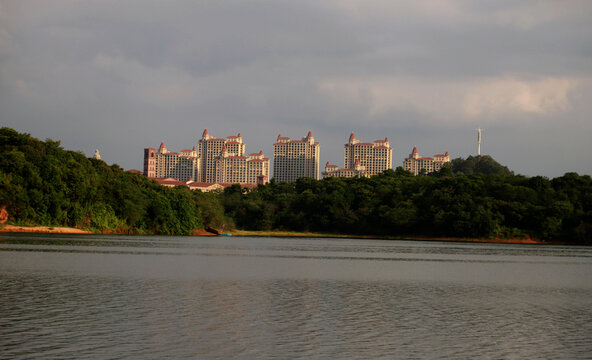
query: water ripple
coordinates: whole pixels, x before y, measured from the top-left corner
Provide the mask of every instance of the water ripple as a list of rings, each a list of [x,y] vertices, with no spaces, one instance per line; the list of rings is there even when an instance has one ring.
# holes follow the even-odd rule
[[[532,255],[522,247],[520,256],[508,255],[514,247],[502,247],[448,246],[421,244],[413,252],[413,245],[355,242],[315,241],[317,252],[303,251],[306,241],[282,246],[273,240],[256,240],[252,248],[242,240],[225,240],[219,248],[211,239],[196,245],[183,238],[174,238],[175,247],[160,240],[150,240],[152,245],[121,246],[125,239],[95,237],[92,247],[106,254],[95,253],[85,244],[52,244],[28,243],[21,238],[15,243],[2,242],[0,274],[0,358],[13,359],[47,358],[72,359],[162,359],[224,359],[228,358],[267,359],[346,359],[551,358],[588,359],[592,353],[592,287],[574,286],[571,277],[590,274],[590,262],[572,249],[557,248],[557,252],[574,259],[557,260],[554,251],[533,249]],[[541,287],[541,282],[486,281],[507,271],[510,265],[518,271],[531,271],[533,266],[554,266],[569,286],[556,282]],[[429,256],[444,258],[454,254],[455,269],[480,277],[481,282],[449,275],[450,267],[441,267]],[[259,264],[268,270],[265,277],[240,274]],[[407,265],[402,267],[375,266],[377,258]],[[137,275],[137,254],[151,253]],[[13,246],[24,246],[27,251],[6,251]],[[130,268],[120,267],[114,260],[134,264]],[[409,273],[384,275],[384,271],[400,271]],[[350,272],[341,278],[336,270]],[[338,268],[326,264],[341,261]],[[173,253],[193,256],[170,257]],[[225,276],[214,275],[225,268]],[[96,271],[101,266],[110,270]],[[524,279],[537,279],[534,274]],[[374,251],[386,247],[388,251]]]

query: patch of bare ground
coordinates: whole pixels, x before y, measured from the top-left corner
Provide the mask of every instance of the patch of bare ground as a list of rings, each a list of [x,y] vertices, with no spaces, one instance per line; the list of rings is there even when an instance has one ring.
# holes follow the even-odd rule
[[[0,226],[0,232],[25,233],[50,233],[73,234],[90,234],[90,231],[75,228],[67,227],[60,227],[38,226],[27,226],[5,225]]]

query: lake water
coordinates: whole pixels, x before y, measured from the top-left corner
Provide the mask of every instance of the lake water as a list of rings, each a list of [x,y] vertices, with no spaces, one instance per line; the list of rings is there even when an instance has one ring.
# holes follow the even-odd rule
[[[206,238],[188,237],[0,234],[0,359],[117,359],[208,359],[212,358],[283,359],[413,359],[483,358],[488,359],[592,359],[592,248],[576,247],[367,240],[225,237]]]

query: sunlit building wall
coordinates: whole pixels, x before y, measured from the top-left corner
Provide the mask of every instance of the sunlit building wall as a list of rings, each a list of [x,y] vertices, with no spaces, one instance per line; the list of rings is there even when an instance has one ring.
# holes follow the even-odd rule
[[[306,137],[301,140],[292,140],[289,138],[278,135],[277,140],[273,147],[274,164],[273,177],[276,181],[285,182],[293,182],[300,178],[304,177],[318,179],[319,175],[319,169],[320,147],[319,143],[315,142],[311,131],[309,131]]]
[[[404,160],[403,165],[404,169],[411,172],[415,175],[422,173],[430,173],[438,171],[445,165],[450,162],[450,157],[448,151],[444,154],[437,154],[433,157],[421,157],[419,154],[416,146],[415,145],[409,157]]]
[[[385,170],[392,169],[392,150],[387,137],[383,140],[376,140],[372,143],[364,143],[355,138],[354,134],[352,131],[348,143],[344,145],[344,169],[350,169],[354,170],[356,165],[356,161],[359,161],[359,166],[364,167],[366,173],[371,176],[381,173]]]

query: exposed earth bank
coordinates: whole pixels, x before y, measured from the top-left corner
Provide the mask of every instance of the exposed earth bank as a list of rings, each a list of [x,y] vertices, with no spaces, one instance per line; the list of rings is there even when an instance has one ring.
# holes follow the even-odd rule
[[[91,231],[74,228],[68,227],[60,227],[38,226],[26,226],[6,225],[2,225],[0,228],[0,232],[25,233],[50,233],[73,234],[91,234]]]

